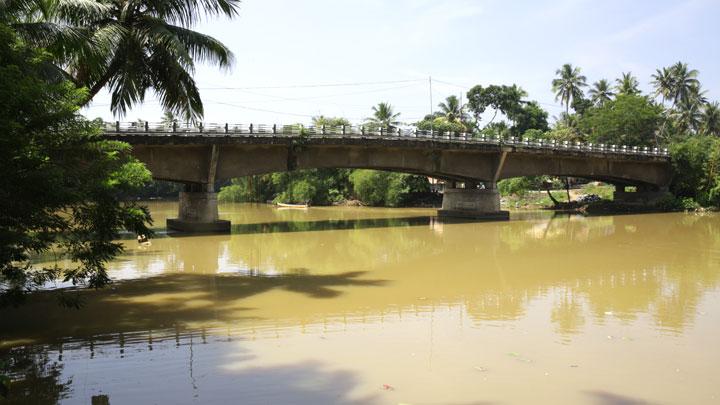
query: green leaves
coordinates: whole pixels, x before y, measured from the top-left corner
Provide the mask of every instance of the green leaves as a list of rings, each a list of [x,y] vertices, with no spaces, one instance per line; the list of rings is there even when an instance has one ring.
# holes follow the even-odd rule
[[[48,82],[42,73],[44,56],[21,45],[7,28],[0,26],[0,96],[3,106],[0,110],[0,169],[5,175],[0,178],[0,267],[0,306],[15,303],[27,292],[59,277],[72,283],[100,287],[109,282],[104,265],[121,251],[121,245],[113,242],[121,229],[148,234],[149,214],[145,208],[120,201],[120,196],[149,180],[148,170],[130,156],[129,144],[103,139],[97,126],[78,115],[78,104],[87,94],[85,90],[78,90],[69,82],[56,83]],[[31,255],[45,253],[52,249],[73,261],[71,267],[61,269],[56,266],[33,268],[30,264]]]
[[[143,101],[147,91],[153,89],[158,95],[164,109],[193,121],[202,117],[204,112],[198,89],[192,77],[196,61],[213,64],[226,69],[233,63],[233,56],[229,49],[213,37],[189,29],[202,18],[221,15],[232,17],[238,12],[239,0],[124,0],[116,2],[93,0],[51,0],[47,2],[11,0],[0,7],[0,21],[13,22],[13,27],[25,41],[34,46],[46,48],[53,56],[56,76],[62,79],[63,74],[79,87],[84,86],[90,90],[82,104],[89,102],[104,87],[111,87],[111,110],[122,117],[133,104]],[[38,19],[36,10],[43,5],[42,18]]]
[[[647,145],[652,142],[660,122],[661,108],[642,96],[634,95],[619,94],[615,100],[608,101],[601,106],[590,108],[580,120],[579,125],[581,131],[587,134],[587,140],[594,143],[599,143],[636,146]]]
[[[566,114],[569,110],[569,106],[573,100],[584,97],[582,88],[587,86],[586,81],[586,77],[580,74],[580,68],[574,67],[570,64],[564,64],[561,68],[556,71],[557,78],[552,81],[552,88],[556,95],[556,100],[559,100],[561,103],[566,105]]]
[[[511,86],[501,85],[491,85],[484,89],[481,85],[476,85],[468,91],[467,95],[468,99],[468,107],[478,120],[488,107],[507,115],[516,109],[520,108],[521,99],[528,94],[523,89],[515,85]]]
[[[373,116],[367,118],[368,125],[373,126],[379,126],[385,128],[391,128],[401,123],[396,120],[400,115],[400,113],[395,113],[392,105],[386,102],[381,102],[376,106],[372,106]]]

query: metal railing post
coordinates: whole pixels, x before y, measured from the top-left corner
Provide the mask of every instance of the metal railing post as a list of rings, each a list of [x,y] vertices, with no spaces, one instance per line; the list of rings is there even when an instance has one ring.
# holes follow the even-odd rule
[[[224,126],[224,132],[227,134],[229,131],[229,127],[228,123],[225,123]]]
[[[145,121],[144,124],[144,131],[147,132],[149,131],[149,125],[148,121]]]
[[[177,123],[178,122],[174,121],[172,123],[172,131],[173,133],[176,132],[177,128]]]
[[[117,121],[115,123],[116,132],[120,132],[120,123],[121,122]]]
[[[277,128],[276,124],[273,124],[272,128],[272,132],[273,134],[277,134]]]
[[[249,126],[249,133],[252,134],[253,134],[253,126],[252,122]]]

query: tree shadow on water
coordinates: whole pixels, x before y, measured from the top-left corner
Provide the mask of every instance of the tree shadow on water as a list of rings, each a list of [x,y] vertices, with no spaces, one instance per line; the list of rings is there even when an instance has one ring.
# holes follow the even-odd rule
[[[178,273],[116,282],[108,289],[78,291],[83,306],[78,311],[59,308],[57,304],[57,291],[46,291],[35,294],[27,304],[16,308],[5,308],[0,313],[5,327],[0,332],[0,339],[46,340],[51,337],[60,338],[70,333],[75,336],[157,329],[181,325],[215,323],[233,323],[258,319],[249,315],[245,299],[274,290],[283,290],[293,292],[312,299],[333,299],[343,294],[342,288],[355,287],[375,287],[384,285],[386,280],[360,278],[366,272],[358,271],[335,274],[312,274],[308,269],[298,268],[279,276],[224,274],[198,274]]]
[[[227,392],[212,388],[213,382],[209,381],[207,387],[200,386],[200,401],[204,396],[208,403],[276,404],[372,404],[383,403],[379,386],[377,393],[369,394],[351,395],[353,391],[359,383],[359,379],[353,372],[346,370],[329,370],[319,362],[313,361],[299,363],[286,365],[247,368],[233,374],[233,389]],[[209,391],[208,395],[204,394]]]
[[[591,402],[598,405],[654,405],[655,403],[614,393],[601,390],[584,391],[584,393],[592,398]]]

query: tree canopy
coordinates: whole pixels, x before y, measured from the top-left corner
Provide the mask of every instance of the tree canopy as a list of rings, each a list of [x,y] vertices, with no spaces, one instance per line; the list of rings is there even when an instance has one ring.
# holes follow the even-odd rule
[[[661,108],[643,96],[624,94],[620,94],[613,100],[607,101],[601,106],[590,108],[580,121],[580,129],[587,134],[587,139],[594,143],[599,143],[623,145],[647,145],[653,142],[656,131],[660,122]]]
[[[509,117],[514,113],[521,108],[522,99],[528,95],[524,90],[516,85],[509,86],[505,85],[492,85],[485,87],[480,85],[476,85],[469,90],[467,94],[468,102],[468,109],[478,123],[481,121],[481,117],[489,107],[494,110],[493,116],[488,124],[492,123],[499,112]]]
[[[51,82],[46,81],[45,63],[51,55],[26,47],[7,26],[0,25],[0,151],[0,169],[4,174],[0,179],[0,269],[0,304],[16,303],[27,292],[57,277],[73,283],[99,287],[109,283],[104,264],[121,251],[121,245],[116,242],[119,228],[148,235],[149,212],[133,202],[122,202],[119,197],[148,181],[151,176],[144,166],[131,157],[129,144],[102,139],[99,127],[78,114],[79,107],[88,95],[86,91],[77,89],[69,81]],[[70,258],[73,265],[63,268],[53,265],[40,269],[30,266],[33,255],[47,254],[52,250],[57,256]]]

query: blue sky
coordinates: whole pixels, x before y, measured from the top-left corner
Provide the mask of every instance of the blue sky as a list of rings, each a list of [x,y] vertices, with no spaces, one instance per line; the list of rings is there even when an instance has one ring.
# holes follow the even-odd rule
[[[459,0],[435,1],[423,0],[244,0],[238,19],[205,21],[194,28],[222,40],[235,54],[235,65],[226,72],[210,66],[197,66],[196,78],[205,104],[205,122],[268,123],[309,122],[313,115],[344,116],[357,123],[369,115],[371,106],[382,100],[393,104],[404,122],[414,122],[430,111],[429,75],[433,78],[432,94],[434,106],[448,95],[461,95],[474,84],[518,84],[529,93],[528,99],[537,100],[553,116],[562,111],[549,86],[556,69],[566,62],[580,67],[590,83],[603,78],[614,80],[622,72],[633,71],[645,91],[651,91],[650,76],[657,68],[681,60],[700,71],[700,79],[710,99],[720,100],[720,1],[578,0],[543,1]],[[163,111],[150,93],[145,103],[131,110],[122,120],[158,120]],[[109,109],[109,95],[101,93],[84,113],[91,118],[115,119]],[[344,86],[298,87],[310,84],[377,83]]]

